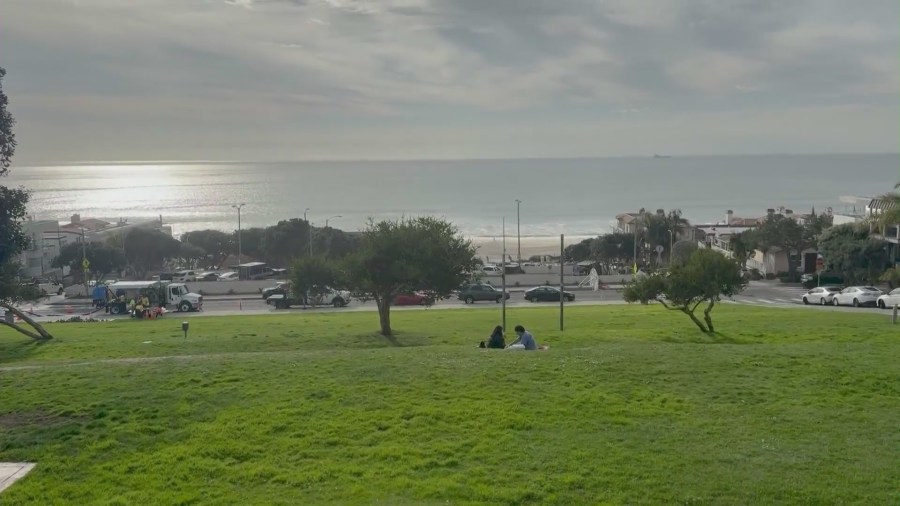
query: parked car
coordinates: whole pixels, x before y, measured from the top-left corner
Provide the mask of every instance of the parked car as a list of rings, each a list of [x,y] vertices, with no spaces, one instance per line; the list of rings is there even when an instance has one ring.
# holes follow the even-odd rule
[[[891,308],[895,305],[900,305],[900,288],[896,288],[888,293],[880,296],[876,302],[877,307],[882,309]]]
[[[178,271],[173,274],[172,279],[173,282],[182,283],[198,281],[197,280],[198,275],[196,271],[190,270],[184,270],[182,271]]]
[[[550,286],[541,286],[530,289],[525,292],[524,298],[531,302],[560,301],[560,291],[558,288]],[[575,301],[575,294],[565,291],[563,295],[567,301]]]
[[[471,304],[477,301],[493,301],[499,304],[504,298],[509,300],[510,294],[496,288],[489,284],[471,284],[463,286],[456,297],[463,301],[467,304]]]
[[[434,300],[428,295],[422,292],[412,292],[411,293],[407,293],[396,295],[392,304],[395,306],[430,305]]]
[[[833,295],[832,302],[833,306],[850,305],[857,307],[868,305],[875,306],[879,297],[884,293],[880,290],[871,286],[852,286],[844,289],[840,292]]]
[[[228,272],[218,275],[218,281],[235,281],[239,280],[239,274],[236,272],[231,271],[233,272]]]
[[[200,272],[196,277],[196,281],[215,281],[219,280],[219,275],[214,272]]]
[[[344,307],[350,302],[351,297],[349,292],[328,288],[326,292],[316,297],[312,300],[308,297],[301,297],[294,294],[289,285],[285,284],[286,285],[280,293],[275,293],[265,300],[267,304],[274,305],[276,309],[285,309],[295,305],[313,303],[320,306],[329,305],[336,307]]]
[[[482,268],[482,272],[486,274],[493,275],[498,275],[502,273],[502,269],[498,266],[494,265],[484,265]]]
[[[843,287],[835,286],[829,286],[825,287],[818,287],[810,289],[807,293],[802,296],[802,300],[804,304],[819,304],[823,305],[832,304],[833,296],[841,291]]]
[[[269,287],[262,290],[262,299],[268,301],[271,296],[277,294],[284,294],[286,287],[290,284],[287,282],[278,282],[273,286]]]
[[[52,280],[40,280],[36,283],[38,288],[38,289],[42,294],[47,295],[54,294],[58,295],[62,295],[64,291],[64,288],[62,284],[56,281]]]

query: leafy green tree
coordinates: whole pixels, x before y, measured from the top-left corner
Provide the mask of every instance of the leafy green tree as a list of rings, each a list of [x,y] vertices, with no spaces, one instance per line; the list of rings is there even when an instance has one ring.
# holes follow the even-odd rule
[[[874,282],[878,279],[888,263],[887,244],[884,240],[871,237],[869,230],[865,225],[846,224],[833,227],[825,232],[820,240],[819,249],[824,258],[828,269],[841,274],[846,283]]]
[[[592,256],[598,260],[608,264],[619,263],[625,264],[630,263],[633,258],[634,242],[634,234],[614,233],[603,235],[597,238],[593,244]]]
[[[244,229],[240,232],[241,240],[241,251],[243,255],[267,261],[264,255],[263,248],[263,243],[266,232],[266,228],[256,227]],[[237,254],[238,234],[236,230],[231,238],[232,246],[232,252]]]
[[[276,225],[266,228],[262,244],[262,252],[267,262],[273,265],[290,265],[293,259],[302,256],[308,255],[311,229],[308,222],[299,218],[279,221]]]
[[[30,329],[19,323],[8,323],[0,317],[0,326],[5,326],[37,340],[51,339],[52,335],[27,315],[16,308],[16,303],[30,297],[19,280],[19,265],[14,258],[28,247],[28,238],[20,226],[26,215],[26,210],[29,194],[23,189],[9,188],[0,184],[0,307],[14,314],[26,324]],[[0,177],[8,175],[11,159],[15,152],[16,142],[13,130],[15,120],[7,109],[8,99],[2,88],[2,80],[7,72],[0,66]]]
[[[689,261],[691,257],[699,248],[696,242],[692,241],[679,241],[674,244],[669,266],[684,265]]]
[[[753,230],[748,230],[734,235],[729,239],[730,247],[736,261],[741,267],[745,266],[747,261],[756,249],[757,245],[756,237]]]
[[[203,260],[207,258],[207,253],[201,247],[191,244],[181,242],[179,248],[178,257],[182,264],[194,267],[198,267]]]
[[[162,232],[154,229],[143,227],[136,227],[127,234],[125,244],[125,254],[128,261],[134,271],[139,278],[144,278],[151,269],[160,268],[166,260],[178,258],[181,248],[181,243],[177,240]]]
[[[447,296],[467,280],[476,267],[475,250],[470,241],[463,238],[456,227],[447,221],[431,217],[371,223],[362,235],[360,250],[347,258],[345,264],[346,285],[355,293],[374,299],[378,308],[381,333],[385,336],[391,336],[390,308],[395,296],[405,291],[421,290],[427,292],[434,298]]]
[[[797,259],[802,251],[815,246],[816,238],[813,229],[805,226],[793,219],[779,214],[774,214],[767,217],[765,221],[755,229],[754,235],[759,248],[770,253],[779,249],[785,252],[788,258],[788,276],[791,280],[797,276],[798,263]]]
[[[564,250],[565,258],[570,261],[579,262],[594,259],[595,248],[595,244],[598,238],[590,238],[568,246]]]
[[[293,292],[305,300],[310,299],[314,301],[331,287],[337,286],[339,274],[336,264],[321,256],[306,257],[297,258],[293,263],[291,269],[291,288]]]
[[[640,302],[645,304],[654,301],[661,303],[666,309],[680,311],[687,315],[703,333],[715,334],[711,313],[716,303],[723,297],[730,297],[736,295],[745,287],[745,283],[735,262],[718,252],[707,249],[697,249],[684,265],[674,265],[667,274],[653,274],[637,278],[626,286],[624,297],[627,302]],[[705,303],[702,322],[695,313],[699,306]]]
[[[201,248],[206,254],[211,256],[211,260],[216,265],[220,265],[234,250],[236,253],[236,242],[234,242],[232,236],[222,231],[206,229],[188,232],[184,233],[181,237],[181,242]]]
[[[72,273],[77,276],[83,276],[82,261],[86,258],[90,263],[88,274],[90,279],[101,281],[110,273],[119,271],[125,268],[127,264],[124,252],[119,248],[113,247],[105,243],[86,243],[83,248],[80,242],[66,244],[52,262],[52,266],[58,268],[69,267]]]
[[[664,246],[663,258],[670,259],[672,242],[689,227],[689,222],[681,216],[681,210],[671,210],[666,214],[662,209],[653,214],[642,209],[638,217],[639,229],[639,247],[644,263],[650,262],[652,258],[655,258],[657,246]]]

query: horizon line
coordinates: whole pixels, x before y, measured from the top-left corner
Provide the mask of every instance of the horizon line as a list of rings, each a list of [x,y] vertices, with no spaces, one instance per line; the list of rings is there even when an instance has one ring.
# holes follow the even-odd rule
[[[649,155],[609,155],[585,156],[482,157],[440,158],[316,158],[273,160],[214,160],[210,159],[158,160],[113,160],[36,162],[38,163],[13,164],[17,167],[80,166],[103,165],[172,165],[191,164],[214,165],[307,163],[367,163],[390,162],[457,162],[539,160],[586,160],[609,159],[642,159],[669,160],[677,158],[706,158],[796,156],[800,157],[821,156],[861,156],[900,155],[900,151],[896,152],[881,151],[871,152],[821,152],[817,153],[789,152],[717,154],[664,154],[656,153]]]

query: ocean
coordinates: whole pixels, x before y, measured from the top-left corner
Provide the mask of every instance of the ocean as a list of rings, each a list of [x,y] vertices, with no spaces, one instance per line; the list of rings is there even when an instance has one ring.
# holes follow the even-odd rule
[[[134,221],[161,217],[177,234],[203,228],[235,230],[238,216],[231,204],[243,203],[242,227],[268,226],[282,219],[303,216],[306,209],[313,223],[353,231],[363,228],[368,220],[433,214],[451,220],[468,236],[485,240],[501,235],[501,219],[506,218],[507,235],[516,236],[516,199],[521,200],[521,232],[523,241],[549,239],[564,234],[573,239],[609,232],[616,214],[646,208],[680,209],[692,223],[723,221],[727,209],[744,218],[764,215],[767,208],[787,207],[798,212],[841,208],[840,195],[875,195],[889,191],[900,178],[900,154],[863,155],[796,155],[496,160],[249,163],[162,163],[37,166],[15,166],[3,184],[31,189],[30,213],[37,219],[68,220],[72,214],[115,221],[122,217]]]

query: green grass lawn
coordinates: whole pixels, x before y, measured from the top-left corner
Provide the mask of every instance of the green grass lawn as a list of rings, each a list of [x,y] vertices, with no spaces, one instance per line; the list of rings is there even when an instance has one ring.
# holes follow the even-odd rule
[[[567,308],[567,331],[559,333],[553,308],[510,310],[509,325],[525,324],[551,351],[528,353],[476,349],[497,321],[499,310],[404,311],[393,314],[397,338],[391,343],[375,334],[376,313],[295,314],[192,319],[189,338],[182,338],[179,319],[51,325],[57,340],[41,345],[0,329],[0,461],[30,461],[39,463],[30,475],[0,495],[0,504],[385,504],[899,504],[900,496],[900,332],[884,314],[718,307],[713,315],[722,334],[715,338],[700,335],[686,317],[653,306]]]

